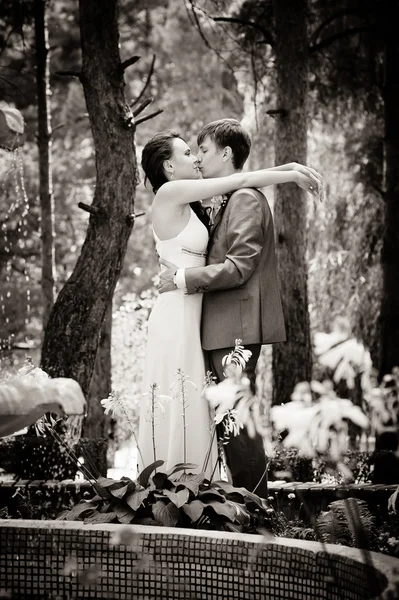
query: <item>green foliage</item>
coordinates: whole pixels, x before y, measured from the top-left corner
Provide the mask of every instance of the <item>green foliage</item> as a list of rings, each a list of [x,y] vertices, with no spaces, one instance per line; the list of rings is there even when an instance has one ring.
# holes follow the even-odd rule
[[[317,460],[307,458],[300,455],[298,449],[294,448],[285,448],[279,445],[275,451],[275,455],[269,460],[269,478],[271,481],[281,479],[297,482],[315,482],[320,483],[328,479],[333,480],[338,485],[344,483],[347,476],[339,472],[335,463],[319,457]],[[370,481],[375,457],[378,453],[353,450],[349,450],[342,455],[341,461],[346,468],[351,472],[354,483],[369,483]]]
[[[256,532],[262,528],[272,529],[275,523],[274,510],[268,506],[267,502],[243,488],[236,488],[224,481],[209,482],[203,473],[193,473],[189,471],[197,466],[187,463],[178,464],[167,472],[153,471],[162,466],[163,461],[157,461],[143,470],[136,482],[124,476],[119,481],[100,477],[94,484],[97,495],[89,500],[83,500],[71,510],[61,514],[59,518],[67,520],[82,520],[86,523],[112,522],[126,524],[151,524],[169,527],[184,527],[225,531]]]
[[[348,109],[342,108],[337,115],[329,115],[327,123],[314,122],[309,144],[309,161],[325,175],[326,199],[324,204],[310,207],[308,219],[309,293],[311,323],[313,331],[329,331],[334,318],[338,315],[346,315],[351,322],[354,335],[359,338],[370,351],[375,365],[378,358],[378,316],[381,300],[382,273],[380,262],[384,207],[376,188],[381,187],[382,154],[381,149],[382,133],[372,114],[358,111],[352,106]]]
[[[73,507],[74,503],[73,495],[64,491],[61,486],[58,489],[57,493],[44,489],[39,489],[33,490],[28,487],[16,486],[15,493],[9,498],[7,503],[2,504],[0,511],[0,519],[28,519],[43,520],[56,519],[61,510],[69,510]]]
[[[355,498],[346,498],[348,499],[334,501],[328,507],[328,511],[321,514],[317,520],[317,528],[322,540],[328,543],[333,543],[347,545],[359,548],[366,548],[370,550],[377,550],[377,530],[375,524],[375,519],[369,510],[366,502]]]
[[[279,445],[276,449],[275,454],[270,460],[268,466],[270,480],[281,479],[286,479],[300,482],[313,481],[313,476],[312,459],[300,456],[298,448],[285,448]]]
[[[139,297],[135,294],[128,294],[124,296],[120,307],[113,315],[112,346],[111,354],[112,360],[112,385],[128,417],[116,418],[116,434],[118,441],[130,437],[132,429],[138,425],[140,399],[142,391],[141,387],[147,335],[147,321],[156,297],[155,288],[142,292]]]

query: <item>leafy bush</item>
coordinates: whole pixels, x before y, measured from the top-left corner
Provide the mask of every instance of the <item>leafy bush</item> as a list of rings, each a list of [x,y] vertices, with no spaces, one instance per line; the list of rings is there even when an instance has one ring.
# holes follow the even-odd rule
[[[209,482],[203,473],[186,472],[197,467],[189,463],[181,463],[170,469],[167,473],[155,470],[163,465],[164,461],[159,460],[145,468],[135,482],[125,476],[120,480],[100,478],[93,484],[98,494],[89,500],[82,500],[72,509],[61,514],[58,518],[68,520],[81,520],[87,523],[149,524],[170,527],[183,527],[240,532],[257,532],[262,529],[273,529],[276,523],[275,513],[265,500],[243,488],[236,488],[224,481]]]
[[[298,449],[294,448],[290,448],[278,447],[275,452],[275,456],[270,459],[269,466],[269,480],[285,479],[290,481],[303,482],[315,482],[320,483],[328,476],[333,476],[337,483],[337,485],[344,482],[345,476],[337,470],[336,463],[325,458],[312,459],[301,456]],[[342,455],[341,462],[351,471],[353,480],[355,483],[363,483],[370,482],[372,474],[373,465],[375,458],[381,452],[364,452],[352,450],[348,450]]]
[[[24,519],[47,520],[56,519],[61,510],[69,510],[76,504],[75,495],[61,485],[54,489],[31,489],[27,486],[16,487],[15,491],[11,496],[6,499],[2,499],[0,511],[0,519]]]
[[[304,482],[309,481],[313,481],[314,474],[312,464],[312,459],[300,455],[298,449],[294,448],[289,448],[277,447],[274,456],[270,459],[269,466],[269,480],[285,479]]]

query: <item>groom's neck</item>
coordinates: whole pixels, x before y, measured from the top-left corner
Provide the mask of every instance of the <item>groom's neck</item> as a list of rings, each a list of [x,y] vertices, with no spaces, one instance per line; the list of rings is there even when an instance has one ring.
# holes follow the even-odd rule
[[[216,174],[217,177],[222,177],[231,175],[237,173],[239,173],[243,170],[239,169],[235,169],[233,165],[230,163],[225,164]]]

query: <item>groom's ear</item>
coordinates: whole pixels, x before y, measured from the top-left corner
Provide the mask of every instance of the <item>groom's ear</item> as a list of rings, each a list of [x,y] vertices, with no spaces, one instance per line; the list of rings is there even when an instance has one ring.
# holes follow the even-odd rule
[[[227,162],[228,160],[232,158],[232,150],[230,146],[226,146],[223,150],[222,157],[223,162]]]

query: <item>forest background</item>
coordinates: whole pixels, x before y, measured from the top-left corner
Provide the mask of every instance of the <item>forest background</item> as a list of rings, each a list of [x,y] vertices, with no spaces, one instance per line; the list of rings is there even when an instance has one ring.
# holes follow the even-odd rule
[[[294,159],[311,165],[325,176],[325,203],[321,205],[290,186],[284,197],[270,189],[265,192],[275,211],[277,243],[284,304],[292,342],[274,362],[274,381],[281,390],[275,401],[283,401],[292,385],[311,373],[309,341],[315,331],[328,331],[335,316],[348,316],[355,334],[370,350],[374,364],[381,375],[392,368],[393,352],[385,347],[394,345],[398,330],[397,319],[392,308],[398,241],[388,233],[397,224],[398,187],[392,179],[392,160],[386,146],[391,131],[397,153],[398,108],[393,106],[390,78],[398,72],[398,51],[394,28],[398,2],[342,0],[326,4],[318,0],[221,2],[208,0],[194,3],[181,0],[123,0],[119,2],[119,47],[122,60],[140,55],[123,69],[126,102],[137,104],[151,96],[153,109],[164,111],[138,125],[134,139],[139,163],[142,146],[156,132],[171,128],[180,132],[195,151],[196,132],[207,122],[226,116],[238,118],[252,135],[253,149],[246,168],[255,169]],[[96,180],[95,146],[90,128],[92,120],[78,76],[82,63],[79,3],[69,0],[3,1],[0,11],[0,95],[5,105],[18,107],[26,121],[26,137],[17,157],[0,150],[1,201],[0,208],[0,340],[2,368],[18,368],[29,354],[38,364],[44,332],[51,308],[43,281],[43,220],[39,179],[40,117],[38,109],[38,64],[49,59],[49,78],[46,94],[51,112],[51,167],[54,214],[54,298],[73,274],[87,231],[89,216],[77,203],[92,204]],[[142,173],[135,194],[134,213],[146,213],[135,220],[117,286],[103,331],[97,363],[90,393],[97,401],[90,417],[95,420],[101,398],[108,396],[111,386],[130,402],[137,403],[145,337],[145,321],[154,293],[153,279],[158,269],[151,232],[150,191],[144,188]],[[280,132],[289,118],[283,111],[296,97],[306,142],[296,140],[299,131]],[[39,54],[37,10],[44,6],[48,32],[48,51]],[[301,319],[289,312],[295,304],[306,309]],[[292,26],[293,37],[289,44],[280,28]],[[391,342],[387,343],[386,318],[392,328]],[[300,341],[294,333],[299,326],[305,332]]]

